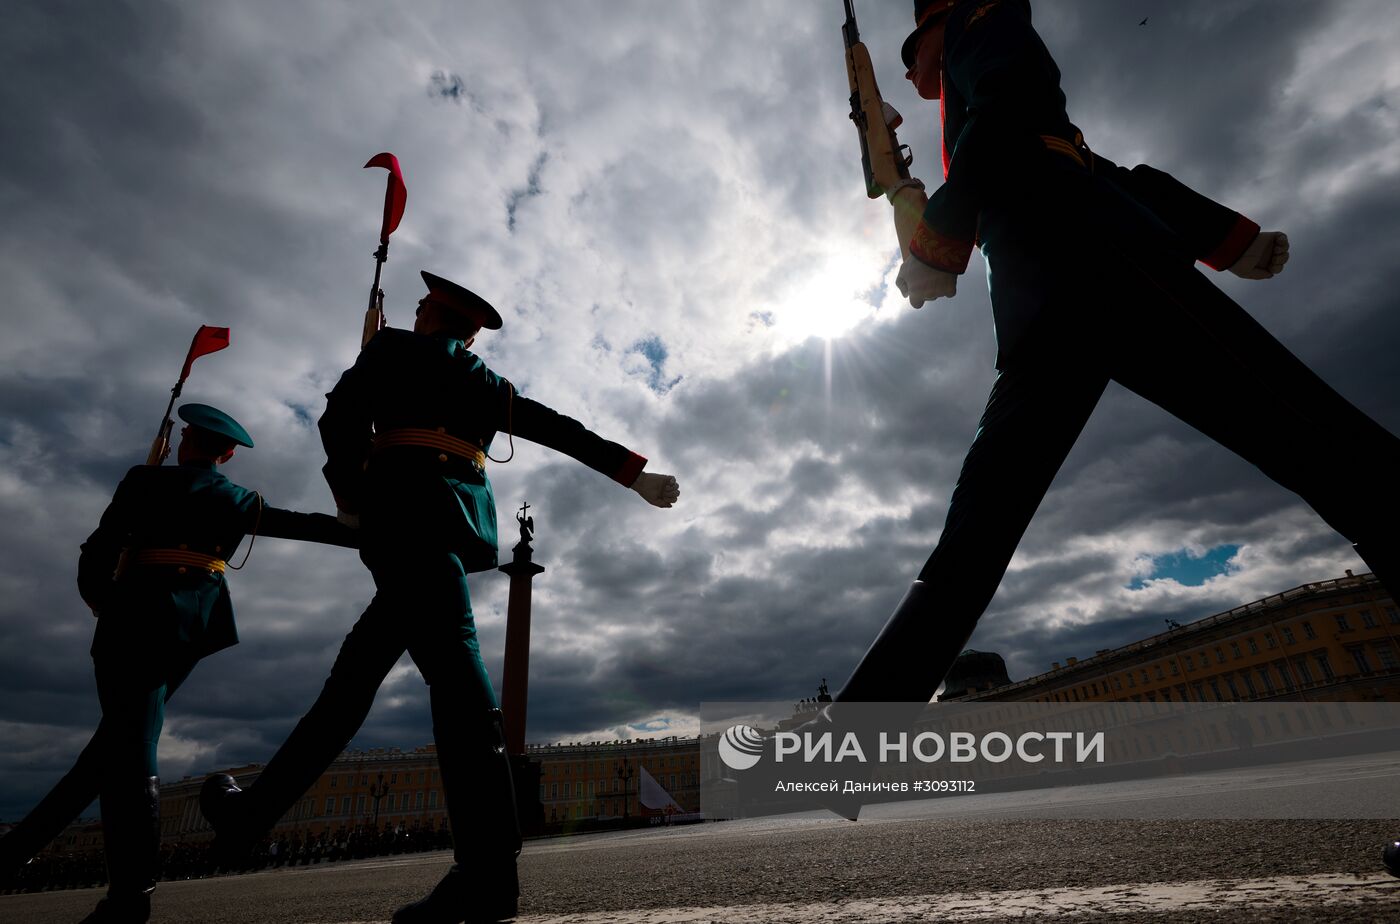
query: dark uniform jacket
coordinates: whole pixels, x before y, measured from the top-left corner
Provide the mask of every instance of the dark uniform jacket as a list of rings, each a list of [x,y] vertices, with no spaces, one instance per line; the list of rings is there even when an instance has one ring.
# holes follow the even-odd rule
[[[174,549],[228,561],[245,536],[251,533],[353,546],[357,544],[355,533],[324,514],[303,514],[263,505],[258,494],[232,482],[208,462],[189,462],[175,466],[140,466],[132,467],[119,485],[98,526],[81,547],[77,582],[82,599],[100,615],[92,647],[94,656],[142,651],[167,653],[197,659],[238,642],[230,595],[224,573],[195,567],[138,564],[133,559],[141,550]],[[124,547],[132,551],[122,576],[115,582],[112,576]]]
[[[1148,165],[1122,168],[1095,153],[1081,152],[1087,168],[1048,146],[1041,136],[1052,135],[1076,147],[1083,141],[1067,116],[1058,67],[1032,26],[1029,0],[963,0],[950,13],[944,40],[942,100],[945,183],[930,197],[911,249],[923,261],[950,272],[964,273],[973,246],[979,242],[988,266],[1000,368],[1035,334],[1045,334],[1047,325],[1071,319],[1044,317],[1074,299],[1070,277],[1085,270],[1086,240],[1104,259],[1165,259],[1187,265],[1198,260],[1217,270],[1230,267],[1257,235],[1260,226]]]
[[[646,459],[589,431],[580,423],[518,393],[457,338],[386,328],[371,340],[327,396],[327,407],[319,423],[327,458],[323,471],[340,508],[360,514],[364,548],[391,549],[423,548],[446,549],[458,555],[466,572],[488,570],[497,566],[498,537],[494,496],[484,469],[460,454],[423,446],[396,446],[374,450],[375,436],[403,429],[438,431],[489,452],[498,431],[508,431],[566,454],[629,487],[645,465]]]

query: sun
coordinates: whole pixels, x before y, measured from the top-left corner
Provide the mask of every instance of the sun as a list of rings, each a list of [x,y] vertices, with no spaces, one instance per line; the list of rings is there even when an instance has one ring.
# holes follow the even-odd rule
[[[817,269],[791,281],[770,309],[776,349],[786,348],[816,337],[830,340],[840,337],[857,326],[874,318],[884,294],[884,277],[879,266],[872,265],[869,248],[857,247],[843,251],[833,249],[824,256]]]

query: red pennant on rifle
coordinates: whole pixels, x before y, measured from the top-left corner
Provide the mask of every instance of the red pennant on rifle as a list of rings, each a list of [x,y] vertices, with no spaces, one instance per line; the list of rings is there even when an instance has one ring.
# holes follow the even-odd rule
[[[193,362],[197,358],[224,349],[230,345],[230,329],[201,325],[193,339],[180,378],[182,382],[189,376]]]
[[[368,161],[365,167],[381,167],[389,170],[380,239],[382,243],[387,243],[389,237],[398,226],[404,212],[406,203],[406,188],[397,157],[388,151],[376,155]]]

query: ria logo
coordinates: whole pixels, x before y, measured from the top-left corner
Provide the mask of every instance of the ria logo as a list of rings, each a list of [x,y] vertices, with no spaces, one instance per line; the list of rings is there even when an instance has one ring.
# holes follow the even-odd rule
[[[723,764],[734,770],[747,770],[757,764],[762,755],[764,747],[764,739],[756,729],[746,725],[735,725],[725,730],[718,743],[718,751]]]

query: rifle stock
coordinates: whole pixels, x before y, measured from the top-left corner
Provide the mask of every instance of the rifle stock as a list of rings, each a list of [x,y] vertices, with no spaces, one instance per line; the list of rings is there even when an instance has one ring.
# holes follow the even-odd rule
[[[901,250],[902,260],[910,260],[910,244],[927,204],[927,196],[921,187],[914,186],[905,186],[895,192],[891,199],[896,234]]]
[[[362,350],[380,329],[385,326],[383,308],[383,302],[384,294],[382,290],[376,289],[376,294],[371,300],[370,304],[365,313],[363,321],[361,346]]]
[[[171,437],[174,421],[171,415],[195,360],[201,356],[224,349],[229,345],[229,329],[201,325],[192,340],[179,378],[171,390],[170,397],[160,425],[146,457],[145,464],[149,466],[160,466],[171,452]],[[119,579],[125,571],[129,562],[130,549],[122,548],[113,573],[113,580]],[[93,617],[101,615],[94,608]]]
[[[169,407],[167,413],[149,450],[145,461],[146,465],[161,465],[168,456],[171,450],[170,439],[174,421],[169,416]],[[131,550],[124,547],[120,552],[118,559],[113,571],[113,581],[120,579],[128,567]],[[92,609],[93,618],[100,618],[100,614],[96,609]],[[170,404],[173,408],[174,396]]]
[[[146,465],[161,465],[170,453],[170,438],[173,428],[173,420],[167,416],[162,423],[157,435],[152,443],[146,459]]]
[[[851,0],[845,0],[847,18],[843,28],[851,107],[850,117],[857,127],[868,197],[873,199],[887,194],[894,209],[895,227],[903,258],[909,260],[909,246],[927,200],[921,184],[910,176],[909,168],[913,158],[907,147],[900,144],[896,131],[901,119],[897,112],[882,100],[868,50],[860,40]]]

